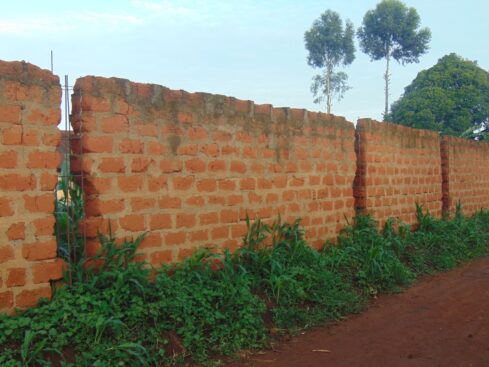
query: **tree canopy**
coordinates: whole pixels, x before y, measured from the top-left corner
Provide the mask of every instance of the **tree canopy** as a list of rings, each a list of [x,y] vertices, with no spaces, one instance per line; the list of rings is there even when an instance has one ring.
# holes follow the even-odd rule
[[[431,38],[431,31],[427,28],[419,29],[420,25],[420,18],[415,8],[408,8],[405,4],[398,0],[384,0],[377,4],[375,10],[370,10],[364,15],[362,26],[358,29],[357,33],[362,51],[370,56],[372,60],[386,59],[386,70],[384,75],[385,83],[385,107],[384,116],[386,117],[388,113],[388,104],[390,75],[389,73],[390,59],[392,58],[402,64],[419,62],[419,56],[425,53],[428,49],[428,44]]]
[[[351,22],[346,21],[344,26],[339,14],[330,10],[326,10],[313,24],[309,30],[305,32],[304,38],[305,42],[305,46],[309,53],[307,59],[308,64],[315,68],[324,68],[323,73],[314,77],[311,89],[315,97],[314,103],[319,103],[326,97],[327,111],[329,114],[331,110],[333,96],[337,96],[340,100],[344,93],[348,88],[346,84],[347,76],[345,72],[335,72],[334,69],[340,65],[348,65],[352,63],[355,57],[355,49],[353,40],[354,34],[354,29]]]
[[[435,130],[447,135],[462,136],[478,139],[489,139],[489,72],[479,67],[476,62],[464,59],[453,53],[443,57],[432,67],[419,73],[410,85],[406,87],[403,96],[392,105],[390,119],[394,122],[413,127]]]

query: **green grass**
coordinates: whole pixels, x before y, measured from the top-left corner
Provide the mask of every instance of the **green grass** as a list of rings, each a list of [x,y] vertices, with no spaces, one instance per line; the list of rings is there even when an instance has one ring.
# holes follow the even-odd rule
[[[153,281],[149,280],[151,271],[146,264],[133,261],[143,236],[116,246],[115,238],[100,236],[101,249],[97,257],[98,268],[88,267],[78,258],[70,274],[72,283],[57,290],[52,300],[14,316],[0,315],[0,366],[50,366],[55,359],[65,366],[157,366],[177,364],[190,360],[205,364],[216,364],[221,356],[230,355],[244,349],[265,348],[277,333],[293,333],[303,328],[338,319],[349,313],[362,311],[373,294],[401,291],[422,274],[448,270],[470,259],[487,255],[489,247],[489,212],[481,212],[470,218],[462,217],[460,209],[452,220],[436,220],[418,208],[418,225],[415,231],[390,220],[380,232],[371,218],[359,215],[353,225],[344,229],[338,238],[337,244],[326,244],[321,251],[314,250],[305,243],[299,221],[289,224],[277,221],[270,226],[258,220],[250,224],[242,247],[234,253],[215,254],[203,249],[181,263],[158,269]]]

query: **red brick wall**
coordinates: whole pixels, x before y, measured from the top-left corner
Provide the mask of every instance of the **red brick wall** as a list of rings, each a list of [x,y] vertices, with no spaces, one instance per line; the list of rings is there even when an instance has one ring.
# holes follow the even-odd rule
[[[455,212],[455,207],[459,201],[462,205],[463,213],[469,215],[473,214],[482,208],[489,208],[489,143],[485,142],[470,141],[461,138],[449,137],[443,137],[442,147],[444,190],[443,204],[445,210],[452,214]]]
[[[354,126],[342,118],[296,109],[281,109],[223,96],[171,90],[157,85],[139,84],[120,79],[85,77],[77,81],[73,98],[73,126],[80,136],[84,162],[88,245],[91,253],[97,246],[95,239],[98,230],[106,233],[109,220],[116,238],[133,237],[147,230],[149,234],[142,247],[147,260],[154,264],[182,259],[201,245],[216,245],[220,248],[237,248],[246,230],[245,216],[276,219],[279,213],[288,222],[301,217],[309,240],[316,246],[335,236],[337,232],[354,213],[352,185],[355,173]]]
[[[0,311],[11,311],[15,307],[23,308],[34,305],[39,297],[50,297],[51,291],[49,281],[61,277],[61,263],[56,260],[56,241],[53,235],[54,223],[54,195],[53,190],[57,181],[57,170],[59,159],[56,149],[60,136],[57,127],[60,116],[60,108],[61,91],[58,78],[49,72],[24,62],[0,62],[0,263]]]
[[[440,146],[440,137],[436,132],[414,129],[399,125],[387,123],[382,123],[367,119],[357,121],[357,175],[355,183],[356,208],[373,214],[376,219],[382,224],[388,217],[396,217],[406,223],[414,223],[416,219],[415,203],[420,204],[434,216],[440,217],[442,208],[442,184]]]
[[[300,217],[308,239],[315,247],[334,237],[353,215],[355,208],[369,212],[382,223],[391,215],[407,223],[415,223],[415,203],[421,204],[435,216],[441,216],[442,207],[453,213],[456,202],[461,201],[466,215],[489,206],[489,144],[454,138],[439,139],[438,133],[368,120],[359,120],[356,131],[351,123],[335,116],[296,109],[278,108],[223,96],[170,90],[161,86],[132,83],[123,79],[86,77],[77,81],[73,98],[72,123],[77,136],[74,152],[82,154],[71,161],[74,172],[83,171],[87,217],[84,225],[89,255],[97,249],[97,232],[107,233],[110,221],[115,238],[122,239],[149,232],[142,246],[143,257],[153,264],[180,260],[202,244],[233,249],[239,245],[246,230],[245,215],[270,221],[280,215],[288,222]],[[59,120],[61,92],[58,77],[27,63],[0,61],[0,312],[32,306],[41,297],[51,297],[50,281],[61,278],[62,263],[56,257],[56,242],[53,234],[54,191],[60,158],[55,151],[61,136],[56,126]]]

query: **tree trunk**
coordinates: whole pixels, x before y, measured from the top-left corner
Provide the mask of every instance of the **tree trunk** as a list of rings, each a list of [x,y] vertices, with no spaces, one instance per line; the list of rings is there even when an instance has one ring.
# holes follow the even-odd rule
[[[389,73],[390,59],[390,52],[388,51],[386,59],[386,69],[384,77],[385,81],[385,107],[383,119],[386,121],[389,110],[389,89],[390,77]]]
[[[328,64],[326,70],[326,81],[325,79],[326,85],[326,95],[327,109],[327,113],[330,114],[331,113],[332,101],[331,79],[332,75],[332,65]]]

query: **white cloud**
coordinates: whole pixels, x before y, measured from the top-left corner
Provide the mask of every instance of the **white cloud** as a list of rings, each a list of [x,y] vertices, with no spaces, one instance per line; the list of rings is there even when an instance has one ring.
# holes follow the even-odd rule
[[[26,18],[14,20],[8,20],[0,19],[0,34],[10,34],[14,35],[19,34],[29,34],[42,32],[43,33],[66,31],[75,27],[67,22],[63,22],[56,18],[48,17],[44,18],[39,18],[35,19],[31,18]]]
[[[115,31],[126,28],[129,24],[133,26],[143,24],[145,20],[144,18],[132,15],[106,13],[86,12],[84,13],[73,13],[61,14],[56,17],[45,15],[35,16],[26,16],[16,19],[0,19],[0,34],[21,35],[30,35],[44,33],[56,33],[82,30],[89,31],[104,29],[104,30]]]
[[[75,19],[83,23],[89,23],[95,25],[107,25],[111,27],[116,27],[123,24],[133,24],[135,25],[144,23],[144,19],[136,16],[128,15],[123,15],[103,13],[85,13],[83,14],[78,14],[74,16]]]
[[[185,7],[172,4],[170,1],[161,1],[137,0],[131,0],[132,5],[143,9],[162,14],[169,15],[187,15],[191,13],[190,8]]]

